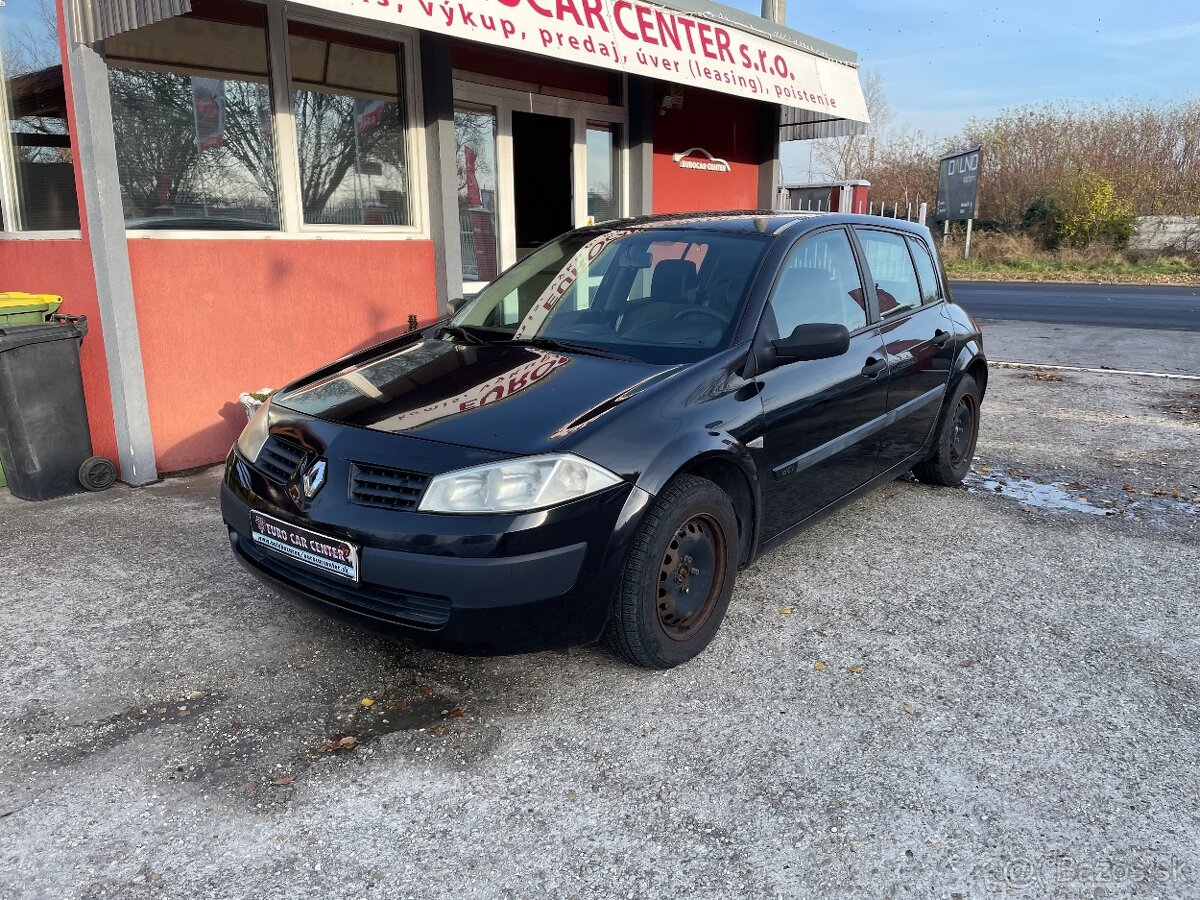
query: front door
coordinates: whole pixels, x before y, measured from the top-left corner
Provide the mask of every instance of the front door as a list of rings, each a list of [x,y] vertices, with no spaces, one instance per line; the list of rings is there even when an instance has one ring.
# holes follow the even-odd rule
[[[889,425],[881,438],[881,459],[885,468],[901,463],[921,449],[935,424],[943,402],[954,353],[953,327],[946,314],[940,284],[927,250],[920,241],[899,233],[872,228],[857,227],[855,231],[875,287],[881,319],[881,332],[891,372],[887,405]]]
[[[512,121],[513,167],[515,228],[518,259],[523,258],[548,241],[574,227],[573,214],[574,199],[572,166],[574,141],[572,119],[556,116],[514,111]]]
[[[835,358],[787,363],[760,376],[764,413],[762,438],[766,472],[762,472],[765,536],[769,540],[849,493],[879,473],[879,433],[886,407],[889,375],[880,328],[870,324],[863,284],[848,233],[839,226],[803,238],[788,256],[760,326],[772,338],[790,334],[797,325],[815,323],[844,324],[851,332],[849,351]]]

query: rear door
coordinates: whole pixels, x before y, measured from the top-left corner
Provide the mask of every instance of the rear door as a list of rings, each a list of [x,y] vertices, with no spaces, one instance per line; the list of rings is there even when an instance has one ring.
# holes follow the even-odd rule
[[[764,413],[763,448],[767,471],[762,474],[765,535],[768,540],[854,490],[880,472],[878,427],[885,412],[888,378],[884,347],[879,328],[871,324],[867,299],[848,231],[836,226],[805,237],[792,249],[783,265],[760,326],[760,337],[771,339],[790,334],[797,325],[815,323],[844,324],[851,332],[849,352],[835,358],[787,363],[759,376]]]
[[[919,451],[936,422],[948,382],[954,351],[953,326],[945,311],[944,294],[927,247],[913,236],[874,227],[858,226],[854,228],[876,294],[880,316],[880,332],[890,371],[887,402],[888,426],[882,431],[880,454],[883,469],[897,464]]]

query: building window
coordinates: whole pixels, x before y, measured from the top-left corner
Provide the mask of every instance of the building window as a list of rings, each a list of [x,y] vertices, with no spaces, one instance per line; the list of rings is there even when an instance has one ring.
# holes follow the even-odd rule
[[[494,107],[464,107],[455,109],[456,159],[463,281],[467,283],[489,282],[498,275],[496,138],[497,116]]]
[[[0,199],[0,230],[15,231],[76,230],[80,227],[73,166],[73,156],[56,14],[52,0],[39,0],[0,11]]]
[[[292,76],[292,93],[299,154],[301,194],[304,223],[312,225],[379,225],[406,226],[411,224],[402,48],[399,44],[298,22],[288,22],[288,47]]]
[[[192,13],[119,35],[106,42],[117,156],[126,226],[132,229],[187,228],[230,230],[278,229],[279,216],[265,8],[260,6],[196,0]]]
[[[608,124],[588,123],[586,133],[587,167],[587,214],[590,222],[596,223],[620,218],[620,174],[619,170],[620,148],[616,125]]]

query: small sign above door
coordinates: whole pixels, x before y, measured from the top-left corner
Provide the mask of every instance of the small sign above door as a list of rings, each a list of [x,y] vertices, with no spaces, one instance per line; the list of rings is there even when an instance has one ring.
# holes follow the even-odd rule
[[[731,166],[725,159],[715,157],[704,148],[693,147],[681,153],[673,153],[673,158],[680,168],[717,172],[731,172]]]

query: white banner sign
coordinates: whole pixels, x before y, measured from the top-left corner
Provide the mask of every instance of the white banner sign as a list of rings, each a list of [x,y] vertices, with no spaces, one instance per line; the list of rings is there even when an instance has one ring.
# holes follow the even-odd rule
[[[496,46],[771,102],[779,105],[829,113],[831,117],[869,121],[857,69],[781,44],[730,25],[688,15],[636,0],[355,0],[290,0],[291,3],[426,30]]]

